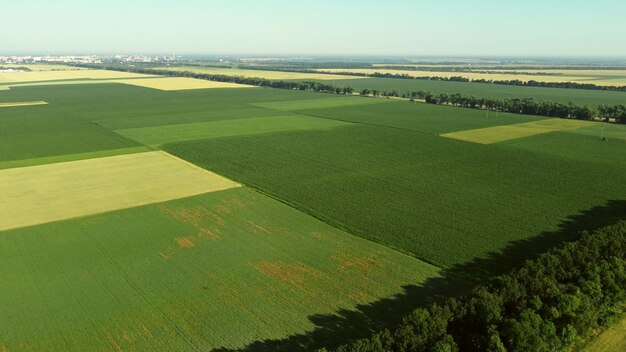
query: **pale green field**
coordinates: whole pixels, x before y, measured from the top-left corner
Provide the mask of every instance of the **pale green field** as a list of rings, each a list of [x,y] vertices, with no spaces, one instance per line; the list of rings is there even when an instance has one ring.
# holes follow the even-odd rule
[[[302,115],[281,116],[250,118],[181,124],[166,125],[147,127],[116,130],[121,135],[144,144],[152,146],[158,146],[166,143],[187,141],[212,138],[260,134],[287,131],[323,130],[341,126],[350,125],[351,123]]]
[[[507,125],[490,127],[443,134],[441,136],[465,141],[483,144],[490,144],[552,132],[576,129],[584,127],[595,127],[597,123],[586,121],[553,118],[543,120]]]
[[[161,151],[154,151],[83,160],[0,170],[0,180],[3,190],[0,194],[0,231],[30,226],[149,204],[238,187],[237,183],[205,170]]]
[[[351,97],[336,97],[334,98],[323,98],[317,99],[297,100],[273,102],[249,104],[260,107],[284,111],[290,111],[325,108],[353,106],[386,103],[389,101],[375,98]]]

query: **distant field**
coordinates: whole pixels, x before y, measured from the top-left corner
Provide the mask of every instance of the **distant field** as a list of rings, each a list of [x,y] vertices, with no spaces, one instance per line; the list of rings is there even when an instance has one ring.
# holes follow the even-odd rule
[[[156,126],[118,130],[116,132],[126,137],[150,146],[157,146],[167,143],[187,141],[201,139],[272,133],[286,131],[309,130],[321,130],[348,125],[350,123],[333,120],[323,119],[302,115],[289,115],[285,116],[263,117],[227,120]]]
[[[146,88],[150,88],[167,91],[178,90],[200,89],[217,88],[248,88],[253,86],[230,83],[195,79],[191,78],[173,77],[168,77],[165,78],[128,79],[115,80],[114,83],[128,84]]]
[[[132,73],[124,72],[100,70],[61,70],[59,71],[44,71],[22,72],[0,72],[0,84],[11,84],[29,82],[68,80],[99,79],[109,79],[132,78],[146,77],[147,75],[136,74]]]
[[[40,351],[73,350],[77,351],[144,350],[172,351],[241,348],[255,341],[284,338],[316,329],[316,319],[331,319],[340,311],[355,310],[357,306],[402,293],[438,275],[437,268],[379,245],[345,233],[268,197],[247,189],[235,189],[73,220],[2,232],[0,238],[0,271],[4,285],[0,293],[0,350]]]
[[[324,74],[306,73],[288,72],[263,70],[239,69],[192,66],[183,66],[179,67],[167,67],[159,68],[157,69],[168,71],[181,71],[219,75],[253,77],[274,80],[326,80],[351,79],[353,76],[343,75],[332,75]]]
[[[340,87],[349,86],[359,90],[366,89],[376,89],[380,91],[389,91],[396,90],[401,94],[421,90],[435,93],[456,94],[456,93],[481,97],[501,99],[524,98],[530,98],[567,103],[572,102],[579,105],[585,105],[596,106],[602,104],[613,105],[626,104],[626,93],[622,92],[557,88],[525,87],[480,83],[454,82],[385,78],[362,78],[349,80],[338,80],[327,83]]]
[[[574,70],[532,70],[532,72],[545,72],[547,75],[531,74],[511,74],[500,71],[494,71],[494,73],[464,72],[418,71],[410,70],[382,69],[340,69],[321,69],[317,71],[336,73],[338,74],[343,72],[372,74],[376,73],[406,75],[414,77],[442,77],[446,78],[455,77],[463,77],[471,79],[504,80],[511,80],[547,82],[565,82],[588,83],[599,85],[614,86],[622,86],[626,80],[626,71],[598,71],[588,70],[584,71]],[[522,70],[526,73],[531,71]]]
[[[0,198],[0,231],[29,226],[148,204],[187,197],[199,194],[233,188],[239,185],[222,177],[203,170],[163,152],[146,152],[20,168],[13,168],[0,171],[0,183],[4,188]]]
[[[55,71],[64,70],[62,71],[69,70],[84,70],[84,68],[77,67],[73,66],[62,65],[48,64],[23,64],[25,65],[19,64],[0,64],[0,71],[2,68],[15,69],[25,67],[33,71]]]
[[[371,99],[360,97],[347,97],[339,96],[341,97],[315,99],[299,100],[274,102],[260,103],[252,104],[252,105],[269,109],[285,111],[292,111],[309,109],[314,108],[326,108],[348,106],[352,106],[376,104],[386,103],[387,101],[379,99]]]
[[[508,125],[491,127],[450,133],[442,134],[443,137],[451,138],[471,142],[486,144],[490,144],[552,132],[588,127],[595,125],[597,123],[586,121],[560,119],[547,119],[545,120]]]

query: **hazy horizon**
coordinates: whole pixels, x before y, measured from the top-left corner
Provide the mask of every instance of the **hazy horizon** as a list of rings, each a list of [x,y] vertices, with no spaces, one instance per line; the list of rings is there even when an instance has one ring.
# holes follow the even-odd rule
[[[76,0],[45,1],[41,0],[29,0],[2,5],[7,15],[0,24],[0,31],[7,34],[0,37],[0,55],[75,55],[96,54],[103,55],[126,54],[170,55],[174,49],[178,55],[228,56],[381,57],[416,57],[589,58],[626,58],[626,47],[617,44],[626,30],[626,25],[620,17],[626,12],[626,2],[614,0],[600,0],[592,3],[580,0],[568,1],[556,0],[549,3],[533,0],[523,2],[483,1],[414,1],[400,0],[382,5],[378,2],[347,0],[340,3],[327,0],[317,1],[313,4],[281,0],[256,1],[242,0],[217,3],[193,0],[183,3],[171,1],[119,0],[110,1],[102,8]]]

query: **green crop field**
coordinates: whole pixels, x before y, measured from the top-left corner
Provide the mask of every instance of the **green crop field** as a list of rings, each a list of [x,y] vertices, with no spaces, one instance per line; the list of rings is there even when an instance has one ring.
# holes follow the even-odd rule
[[[53,82],[0,90],[0,103],[47,102],[36,106],[6,106],[0,109],[0,177],[11,181],[10,190],[0,193],[0,205],[7,220],[19,213],[23,221],[0,232],[0,269],[5,289],[0,290],[0,351],[169,350],[247,349],[298,351],[368,335],[370,330],[398,322],[404,313],[437,294],[463,291],[469,275],[459,268],[530,241],[538,252],[544,243],[557,243],[561,237],[549,238],[573,220],[592,211],[595,221],[624,215],[594,211],[626,196],[626,127],[599,122],[485,145],[447,138],[443,134],[501,126],[540,126],[572,122],[537,117],[363,97],[329,95],[303,91],[263,88],[164,91],[114,83],[85,84]],[[215,178],[241,189],[210,188]],[[169,162],[162,165],[147,158],[156,155]],[[168,195],[159,198],[156,189]]]
[[[533,120],[537,118],[513,115],[485,118],[485,112],[398,102],[385,104],[300,111],[311,115],[367,124],[343,127],[327,131],[292,132],[268,136],[248,136],[166,145],[166,150],[211,170],[269,193],[348,231],[385,244],[442,266],[460,264],[501,249],[513,241],[526,239],[556,229],[568,217],[626,195],[626,176],[620,163],[611,157],[624,145],[616,139],[604,144],[599,138],[587,146],[589,152],[598,155],[594,161],[587,157],[573,158],[566,144],[548,146],[546,151],[517,148],[507,144],[487,146],[441,138],[439,133]],[[442,115],[437,119],[432,114],[433,110]]]
[[[373,243],[345,233],[272,199],[247,189],[237,189],[73,220],[3,232],[0,238],[0,270],[4,286],[0,293],[0,349],[11,351],[73,350],[77,351],[126,350],[140,351],[147,350],[172,351],[243,347],[256,340],[281,338],[315,328],[308,316],[315,314],[332,314],[340,309],[354,309],[357,304],[365,304],[403,291],[402,285],[417,285],[438,274],[437,268]]]

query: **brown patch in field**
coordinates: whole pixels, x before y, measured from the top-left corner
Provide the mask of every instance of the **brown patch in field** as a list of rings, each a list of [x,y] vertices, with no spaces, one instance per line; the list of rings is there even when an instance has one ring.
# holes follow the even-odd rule
[[[193,239],[190,237],[185,237],[183,238],[178,238],[177,237],[176,242],[180,248],[192,248],[194,245]]]
[[[192,226],[197,229],[199,237],[203,237],[213,239],[218,239],[219,237],[216,232],[207,228],[205,224],[209,222],[222,226],[224,224],[224,220],[219,215],[204,207],[200,206],[191,207],[174,210],[162,205],[161,209],[172,218],[179,221]]]
[[[3,343],[2,348],[2,352],[8,352],[8,349]]]
[[[108,338],[110,344],[114,351],[118,352],[122,352],[123,350],[122,346],[118,343],[118,342],[111,334],[107,334],[107,338]]]
[[[160,255],[163,259],[167,260],[171,259],[171,255],[166,253],[162,251],[161,250]]]
[[[142,329],[143,335],[147,337],[152,338],[153,336],[151,332],[148,327],[144,324],[143,323],[141,327]]]
[[[312,231],[311,236],[317,239],[324,239],[335,236],[335,234],[330,232],[313,232]]]
[[[253,233],[259,233],[259,232],[268,234],[272,234],[272,233],[269,228],[265,225],[258,224],[250,220],[248,223],[249,228],[251,229]]]
[[[370,274],[380,270],[385,265],[372,257],[353,257],[333,256],[332,258],[338,265],[341,272],[360,272],[366,274]]]
[[[304,286],[305,282],[312,278],[320,276],[318,272],[302,263],[298,262],[291,263],[275,262],[268,262],[267,261],[254,264],[255,268],[264,274],[277,280],[284,283],[301,288]]]

